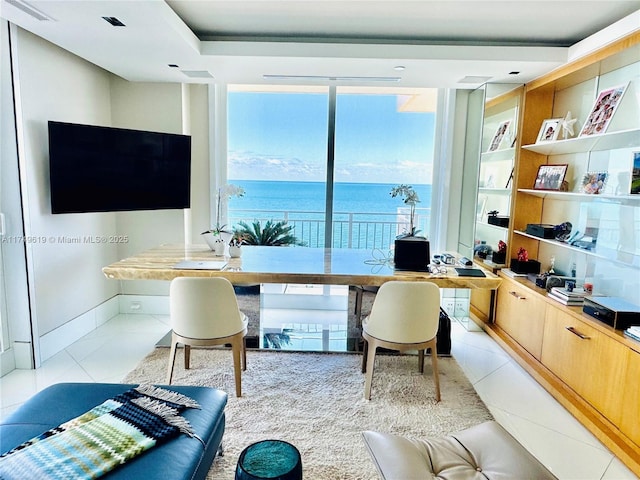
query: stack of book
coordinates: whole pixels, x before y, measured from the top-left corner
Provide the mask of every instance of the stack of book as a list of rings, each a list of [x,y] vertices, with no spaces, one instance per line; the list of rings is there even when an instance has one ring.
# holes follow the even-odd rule
[[[555,300],[564,305],[571,306],[579,306],[583,305],[584,301],[584,297],[588,295],[588,292],[586,292],[581,289],[575,289],[571,291],[568,290],[564,287],[552,287],[550,291],[548,292],[548,296]]]
[[[631,326],[626,329],[623,333],[629,337],[637,341],[640,341],[640,326]]]

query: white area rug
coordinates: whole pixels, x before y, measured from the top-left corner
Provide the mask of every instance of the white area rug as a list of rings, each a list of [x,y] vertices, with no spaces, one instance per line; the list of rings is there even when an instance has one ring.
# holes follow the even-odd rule
[[[436,404],[430,360],[426,360],[424,376],[417,373],[417,356],[378,355],[371,400],[363,399],[364,376],[361,372],[361,354],[334,354],[249,351],[246,370],[242,379],[243,397],[235,398],[231,351],[211,349],[192,349],[191,370],[184,371],[181,357],[176,361],[175,384],[195,385],[216,387],[229,393],[226,415],[227,421],[223,442],[225,454],[215,460],[207,479],[233,479],[238,458],[242,450],[251,443],[265,439],[282,439],[295,445],[301,452],[305,480],[377,479],[378,475],[361,438],[362,430],[374,430],[416,437],[447,435],[492,418],[453,358],[439,358],[442,401]],[[169,350],[156,348],[123,381],[129,383],[150,382],[164,384]]]

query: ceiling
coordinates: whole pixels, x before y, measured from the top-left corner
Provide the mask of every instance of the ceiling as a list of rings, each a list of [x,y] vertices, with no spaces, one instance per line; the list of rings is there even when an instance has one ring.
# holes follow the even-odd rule
[[[639,9],[640,2],[620,0],[591,1],[575,0],[500,1],[458,0],[371,1],[365,0],[259,0],[255,1],[189,0],[0,0],[0,16],[119,76],[132,81],[259,84],[271,83],[473,88],[486,81],[524,83],[566,63],[569,47]],[[114,26],[102,17],[114,17],[125,26]]]

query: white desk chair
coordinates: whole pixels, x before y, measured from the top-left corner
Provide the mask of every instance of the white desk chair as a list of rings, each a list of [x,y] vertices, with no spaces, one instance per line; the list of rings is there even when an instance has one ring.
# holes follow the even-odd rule
[[[247,332],[247,317],[239,310],[236,296],[232,285],[227,279],[220,277],[211,278],[179,277],[172,280],[170,287],[170,318],[172,330],[172,337],[167,379],[167,383],[171,385],[178,342],[184,345],[184,353],[185,369],[189,369],[191,346],[205,346],[231,344],[234,368],[236,396],[241,397],[241,370],[246,370],[246,352],[244,340]]]
[[[364,341],[362,372],[366,373],[364,397],[370,400],[376,350],[380,347],[398,351],[417,350],[419,354],[419,372],[424,373],[424,354],[426,347],[431,349],[432,366],[436,392],[436,400],[440,402],[440,390],[437,363],[436,338],[439,323],[440,303],[440,289],[433,283],[423,282],[391,281],[381,285],[374,301],[370,315],[363,320],[362,328]]]

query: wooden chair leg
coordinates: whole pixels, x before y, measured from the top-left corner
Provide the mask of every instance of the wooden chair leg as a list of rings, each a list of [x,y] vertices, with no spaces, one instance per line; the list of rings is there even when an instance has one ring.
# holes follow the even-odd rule
[[[418,352],[418,363],[419,361],[418,370],[421,375],[422,374],[424,373],[424,364],[425,350],[421,348]]]
[[[246,371],[247,366],[246,353],[246,337],[243,337],[242,342],[242,370],[245,371]]]
[[[368,344],[367,340],[363,339],[363,348],[362,361],[362,365],[361,369],[362,373],[366,373],[366,365],[368,353]]]
[[[434,340],[434,344],[431,348],[431,354],[432,366],[436,395],[436,402],[440,402],[441,398],[439,378],[438,364],[437,353],[436,343]]]
[[[241,364],[242,352],[242,340],[234,340],[232,344],[232,350],[234,370],[235,385],[236,397],[241,397],[241,376],[242,368]]]
[[[367,361],[365,379],[365,385],[364,398],[370,401],[373,375],[374,371],[375,359],[377,349],[377,345],[374,343],[371,347],[371,351],[368,356]]]
[[[184,344],[184,366],[185,370],[186,370],[190,368],[190,357],[191,349],[190,345]]]
[[[177,350],[177,341],[173,340],[172,341],[170,351],[169,361],[167,375],[167,384],[171,386],[172,380],[172,378]]]

